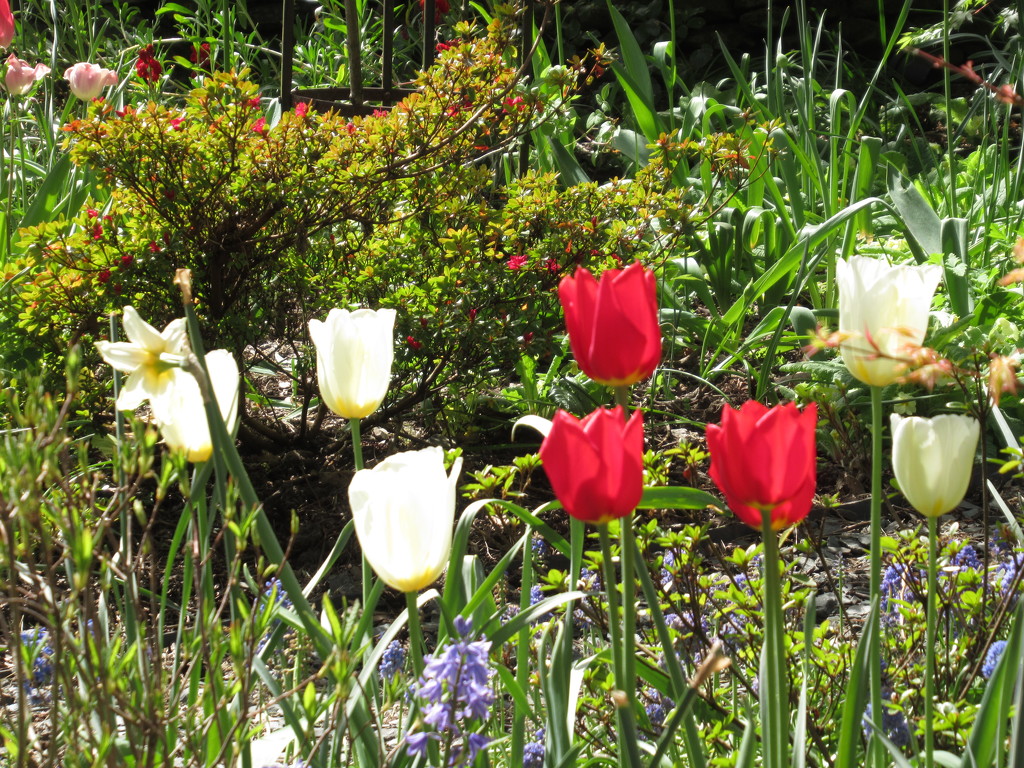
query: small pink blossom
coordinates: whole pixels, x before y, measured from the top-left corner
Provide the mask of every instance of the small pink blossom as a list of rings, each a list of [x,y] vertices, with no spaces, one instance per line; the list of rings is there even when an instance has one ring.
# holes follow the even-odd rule
[[[507,266],[509,270],[520,270],[528,261],[528,257],[524,254],[515,254],[508,259]]]
[[[266,125],[266,120],[262,116],[253,123],[251,130],[263,136],[267,135],[269,130]]]
[[[294,110],[296,117],[305,117],[308,112],[309,108],[309,104],[305,102],[301,102],[296,105]]]
[[[67,69],[63,75],[69,82],[73,95],[82,100],[91,101],[99,96],[104,87],[118,84],[118,77],[115,71],[106,69],[92,63],[80,62]]]
[[[4,82],[7,91],[13,95],[24,95],[30,92],[36,82],[50,72],[50,68],[40,63],[33,66],[11,54],[6,61],[7,65]]]

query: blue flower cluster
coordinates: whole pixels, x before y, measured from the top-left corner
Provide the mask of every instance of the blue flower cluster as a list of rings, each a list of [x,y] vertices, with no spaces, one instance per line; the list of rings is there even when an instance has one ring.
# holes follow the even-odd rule
[[[671,698],[664,696],[658,691],[652,688],[646,688],[644,691],[644,697],[648,703],[645,706],[645,711],[652,726],[656,731],[660,731],[664,725],[667,715],[676,706]]]
[[[524,745],[523,754],[523,768],[543,768],[545,755],[545,741],[546,733],[544,728],[540,728],[534,735],[533,740]]]
[[[491,642],[487,640],[471,641],[472,621],[458,616],[454,622],[458,637],[452,639],[430,657],[426,657],[424,672],[412,687],[411,696],[419,702],[423,723],[433,730],[410,733],[406,736],[408,754],[426,756],[431,741],[442,743],[446,750],[451,747],[448,766],[472,764],[479,752],[488,746],[492,739],[472,729],[487,719],[494,701],[494,692],[491,685],[492,670],[489,661]]]
[[[887,701],[883,701],[883,715],[881,727],[887,738],[897,747],[904,748],[910,744],[910,729],[902,709]],[[871,724],[872,714],[872,706],[868,703],[862,721],[862,726],[865,738],[869,740],[872,730]],[[883,699],[891,699],[892,695],[891,691],[883,690]]]
[[[534,606],[546,597],[540,585],[534,585],[530,591],[530,606]],[[537,617],[533,623],[538,623],[547,621],[552,617],[552,613],[549,611]]]
[[[552,552],[552,548],[540,534],[534,533],[531,539],[531,550],[534,556],[541,560],[546,557]]]
[[[275,609],[280,608],[289,609],[293,607],[292,602],[285,592],[280,579],[274,578],[265,583],[263,592],[260,597],[261,605],[269,603]],[[274,619],[270,626],[260,640],[257,646],[257,653],[261,652],[270,640],[270,636],[280,623],[280,619]]]
[[[990,647],[980,672],[984,678],[988,679],[994,674],[996,666],[1004,651],[1007,643],[1001,640],[993,643]]]
[[[901,618],[900,611],[900,604],[913,601],[915,597],[915,589],[919,582],[915,575],[905,564],[892,564],[887,567],[882,576],[880,610],[883,623],[889,626],[899,623]]]
[[[32,630],[28,630],[21,633],[21,644],[28,657],[23,656],[25,663],[31,666],[30,674],[23,682],[23,687],[32,704],[39,704],[46,701],[47,695],[46,689],[53,683],[53,666],[52,659],[54,652],[50,644],[48,629],[38,627]]]
[[[407,655],[405,648],[398,640],[393,640],[386,648],[381,657],[378,669],[378,673],[382,679],[389,682],[393,680],[397,674],[401,671],[405,663]]]

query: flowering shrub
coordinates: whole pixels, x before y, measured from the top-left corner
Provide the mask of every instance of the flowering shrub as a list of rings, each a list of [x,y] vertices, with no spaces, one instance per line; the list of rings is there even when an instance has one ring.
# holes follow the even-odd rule
[[[395,363],[398,381],[416,382],[415,392],[401,394],[408,406],[450,385],[458,397],[494,366],[518,359],[525,345],[550,351],[559,327],[553,290],[561,277],[581,264],[601,267],[665,252],[687,227],[690,206],[682,192],[663,183],[671,170],[660,159],[629,183],[560,188],[554,175],[530,173],[502,188],[482,157],[506,151],[521,135],[556,110],[523,84],[504,55],[511,43],[511,27],[497,20],[482,37],[464,23],[417,82],[418,91],[390,110],[350,119],[303,104],[275,120],[261,112],[257,88],[240,73],[215,73],[176,105],[152,101],[119,109],[100,99],[90,105],[87,116],[64,126],[73,160],[98,176],[98,196],[81,214],[23,230],[28,255],[7,269],[17,296],[20,337],[12,331],[12,348],[31,346],[59,355],[69,340],[98,335],[100,317],[129,301],[156,323],[169,319],[176,303],[169,277],[180,266],[193,271],[197,310],[214,344],[241,350],[272,338],[293,350],[307,344],[306,323],[333,306],[393,307],[399,310],[398,336],[408,341]],[[158,76],[153,52],[143,49],[136,69],[145,80]],[[310,397],[315,392],[307,359],[299,367],[299,391]],[[579,68],[565,78],[559,101],[571,98]]]

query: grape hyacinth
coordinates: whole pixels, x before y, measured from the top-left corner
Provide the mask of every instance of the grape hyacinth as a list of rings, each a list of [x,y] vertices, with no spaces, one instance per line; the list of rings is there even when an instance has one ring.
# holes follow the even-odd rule
[[[448,767],[472,764],[479,752],[488,746],[490,738],[476,730],[488,719],[494,700],[494,692],[490,683],[493,672],[489,664],[490,640],[469,641],[472,635],[472,620],[456,617],[455,626],[458,637],[452,639],[432,656],[424,658],[425,666],[422,676],[413,685],[410,696],[418,703],[422,716],[422,723],[433,730],[410,732],[406,737],[407,752],[412,755],[426,756],[431,741],[438,742],[449,756]]]
[[[981,670],[982,676],[987,679],[991,678],[1007,644],[1006,641],[999,640],[995,642],[991,645],[987,654]]]
[[[883,732],[892,744],[901,748],[907,747],[910,743],[910,730],[905,716],[901,708],[887,702],[883,706],[884,711],[881,726]],[[871,704],[868,702],[862,722],[862,727],[866,739],[870,738],[872,728],[871,724],[872,714]],[[883,699],[891,700],[893,692],[883,690]]]
[[[540,585],[534,585],[530,590],[530,606],[533,606],[540,602],[544,599],[544,595]],[[546,621],[550,619],[553,614],[549,611],[537,617],[532,623],[536,624],[537,623]]]
[[[645,707],[645,711],[650,722],[655,731],[660,731],[664,725],[668,713],[673,709],[675,705],[672,699],[663,695],[655,689],[647,687],[644,691],[644,696],[648,702]]]
[[[534,556],[539,559],[543,559],[552,553],[552,548],[540,534],[534,533],[531,539],[531,550]]]
[[[280,579],[274,578],[265,583],[263,592],[260,598],[261,605],[268,603],[273,606],[274,611],[279,608],[289,609],[293,607],[291,602],[284,590]],[[263,635],[257,646],[257,653],[261,653],[269,641],[271,635],[280,623],[280,619],[275,618]]]
[[[45,628],[38,627],[32,630],[28,630],[21,633],[21,641],[23,649],[27,654],[26,663],[31,665],[31,671],[23,683],[23,687],[32,704],[40,704],[46,701],[46,688],[52,684],[53,676],[53,668],[52,657],[54,652],[49,643],[49,634]]]
[[[407,654],[403,645],[397,640],[393,640],[386,648],[383,654],[378,668],[378,672],[382,680],[389,682],[393,680],[397,674],[401,671],[405,663]]]
[[[533,740],[524,745],[523,754],[523,768],[543,768],[545,755],[545,739],[546,733],[544,728],[540,728],[534,735]]]

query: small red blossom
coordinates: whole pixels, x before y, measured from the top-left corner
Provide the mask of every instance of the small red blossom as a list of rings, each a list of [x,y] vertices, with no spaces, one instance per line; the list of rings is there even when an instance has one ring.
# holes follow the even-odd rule
[[[422,343],[418,341],[410,334],[407,338],[407,342],[410,347],[415,350],[421,349]]]
[[[533,339],[535,335],[534,331],[529,331],[523,334],[523,338],[524,344],[529,344]]]
[[[474,307],[469,310],[468,315],[469,320],[471,323],[475,321],[478,313],[478,309]]]
[[[250,108],[257,108],[261,106],[260,98],[254,97],[246,101],[246,106]]]
[[[109,269],[104,269],[97,275],[97,279],[99,283],[104,284],[108,282],[111,277],[111,273]]]
[[[447,42],[438,42],[435,47],[436,51],[439,53],[449,50],[453,47],[451,43]]]
[[[387,116],[387,111],[379,108],[373,110],[372,116],[376,118],[382,118]]]
[[[120,263],[124,267],[130,266],[134,260],[134,255],[126,254],[121,257]]]
[[[442,16],[448,13],[450,9],[449,0],[435,0],[434,10],[435,8],[435,23],[439,22]],[[425,0],[419,0],[419,5],[422,10],[425,6]]]
[[[526,106],[524,100],[521,96],[515,96],[513,97],[507,97],[503,99],[502,106],[503,111],[507,113],[512,112],[521,112]]]
[[[556,259],[552,258],[548,258],[545,265],[549,272],[556,273],[560,271],[561,267],[560,263]]]
[[[507,266],[509,270],[518,270],[528,263],[528,257],[523,254],[514,254],[508,259]]]
[[[193,45],[189,60],[200,69],[208,70],[211,57],[211,50],[209,42],[203,42],[198,48]]]
[[[183,130],[182,124],[185,120],[182,118],[171,118],[170,123],[172,130],[179,132]]]
[[[115,283],[112,287],[115,294],[119,294],[123,291],[123,287],[121,283]]]
[[[151,84],[157,83],[163,71],[161,64],[156,59],[154,55],[154,50],[152,45],[147,45],[140,50],[138,58],[135,65],[136,74],[144,81]]]
[[[93,208],[89,208],[86,212],[88,217],[92,219],[98,218],[100,216],[99,211]]]
[[[158,244],[154,241],[151,241],[148,246],[151,253],[158,253],[160,249]]]
[[[309,108],[308,103],[304,102],[300,102],[294,107],[294,112],[297,117],[305,117],[308,112]]]
[[[346,125],[346,130],[349,135],[353,135],[356,131],[356,125],[352,122],[348,122]]]
[[[269,130],[266,125],[266,120],[262,116],[253,123],[251,128],[252,132],[259,134],[262,136],[266,136]]]
[[[421,329],[422,328],[427,328],[428,324],[428,320],[425,318],[420,318]]]
[[[103,233],[103,229],[102,224],[96,223],[92,229],[91,236],[94,241],[102,238]]]
[[[125,117],[128,113],[128,109],[120,109],[115,111],[116,116],[120,118],[121,118]]]

